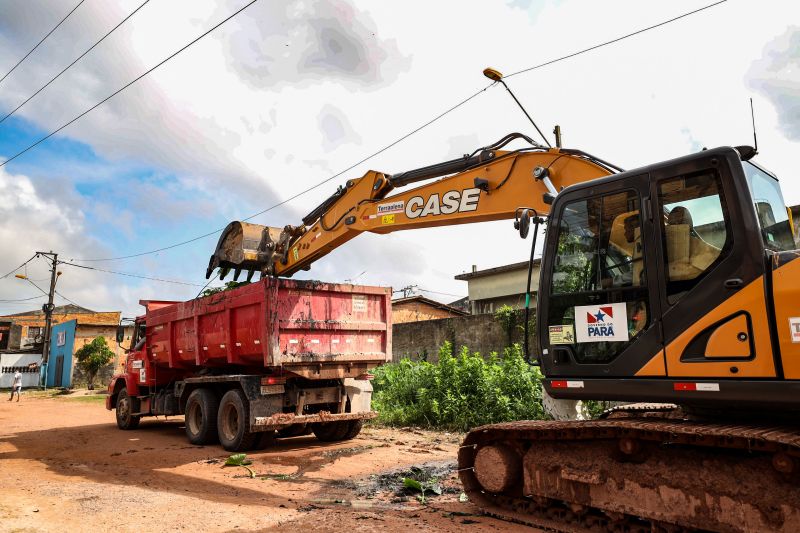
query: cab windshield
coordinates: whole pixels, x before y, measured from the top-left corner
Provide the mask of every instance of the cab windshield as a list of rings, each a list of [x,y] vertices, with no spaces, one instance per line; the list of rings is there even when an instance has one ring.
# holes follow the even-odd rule
[[[796,244],[787,208],[784,202],[778,181],[774,177],[750,162],[746,161],[743,166],[753,200],[764,244],[767,249],[775,251],[783,251],[794,250],[800,247]]]

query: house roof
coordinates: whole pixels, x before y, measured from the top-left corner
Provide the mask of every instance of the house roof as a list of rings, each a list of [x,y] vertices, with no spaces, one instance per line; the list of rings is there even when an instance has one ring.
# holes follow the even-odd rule
[[[454,276],[454,279],[459,280],[467,280],[490,276],[508,272],[520,270],[528,268],[529,262],[527,261],[503,265],[487,269],[464,273]],[[534,260],[534,266],[540,265],[542,259],[538,258]]]
[[[404,298],[399,298],[392,301],[392,306],[401,305],[412,303],[420,303],[450,312],[457,315],[468,315],[469,313],[457,308],[425,297],[421,295],[417,295]]]
[[[72,320],[76,320],[78,325],[115,326],[119,324],[121,311],[103,312],[98,312],[72,304],[55,307],[53,313],[53,322],[57,324]],[[6,321],[25,326],[44,326],[45,318],[44,312],[40,309],[30,311],[0,316],[0,321]]]

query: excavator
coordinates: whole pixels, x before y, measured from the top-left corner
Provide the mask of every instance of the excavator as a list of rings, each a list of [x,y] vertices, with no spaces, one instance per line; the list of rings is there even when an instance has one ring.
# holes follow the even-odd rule
[[[796,423],[800,401],[800,251],[777,178],[752,160],[758,150],[748,146],[714,148],[628,171],[581,150],[562,148],[557,126],[556,146],[545,146],[518,132],[460,158],[396,174],[372,171],[347,182],[295,226],[276,228],[234,221],[224,230],[206,273],[272,276],[291,276],[363,232],[379,233],[513,218],[523,239],[533,226],[532,260],[541,223],[545,231],[537,296],[535,364],[541,366],[543,394],[558,401],[599,400],[617,403],[598,418],[565,420],[556,410],[554,420],[501,423],[471,429],[459,450],[458,470],[466,495],[487,514],[555,531],[800,531],[800,431]],[[502,75],[488,68],[485,75],[502,79]]]

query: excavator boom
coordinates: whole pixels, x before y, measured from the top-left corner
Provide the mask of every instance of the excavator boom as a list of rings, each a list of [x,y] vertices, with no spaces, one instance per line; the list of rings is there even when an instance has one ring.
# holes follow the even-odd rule
[[[233,269],[235,278],[243,271],[248,271],[248,280],[257,270],[263,275],[290,276],[301,270],[307,270],[312,263],[363,232],[383,234],[403,230],[479,222],[514,218],[520,207],[534,208],[540,216],[549,213],[546,195],[554,196],[559,190],[574,184],[593,180],[610,174],[620,169],[588,154],[575,150],[542,147],[519,133],[508,135],[496,143],[461,158],[393,175],[369,170],[362,178],[349,180],[324,202],[305,217],[300,225],[277,228],[235,221],[226,227],[209,262],[207,278],[219,267],[221,280]],[[512,151],[500,150],[516,138],[528,141],[532,147]],[[402,188],[422,181],[429,182],[407,190]]]

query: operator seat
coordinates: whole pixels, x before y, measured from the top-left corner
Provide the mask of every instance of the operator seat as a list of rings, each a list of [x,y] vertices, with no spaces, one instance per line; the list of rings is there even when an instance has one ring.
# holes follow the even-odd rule
[[[671,281],[689,280],[694,279],[706,270],[717,258],[722,250],[704,241],[695,230],[691,213],[685,206],[676,206],[669,212],[666,223],[665,230],[667,245],[667,250],[669,277]]]

